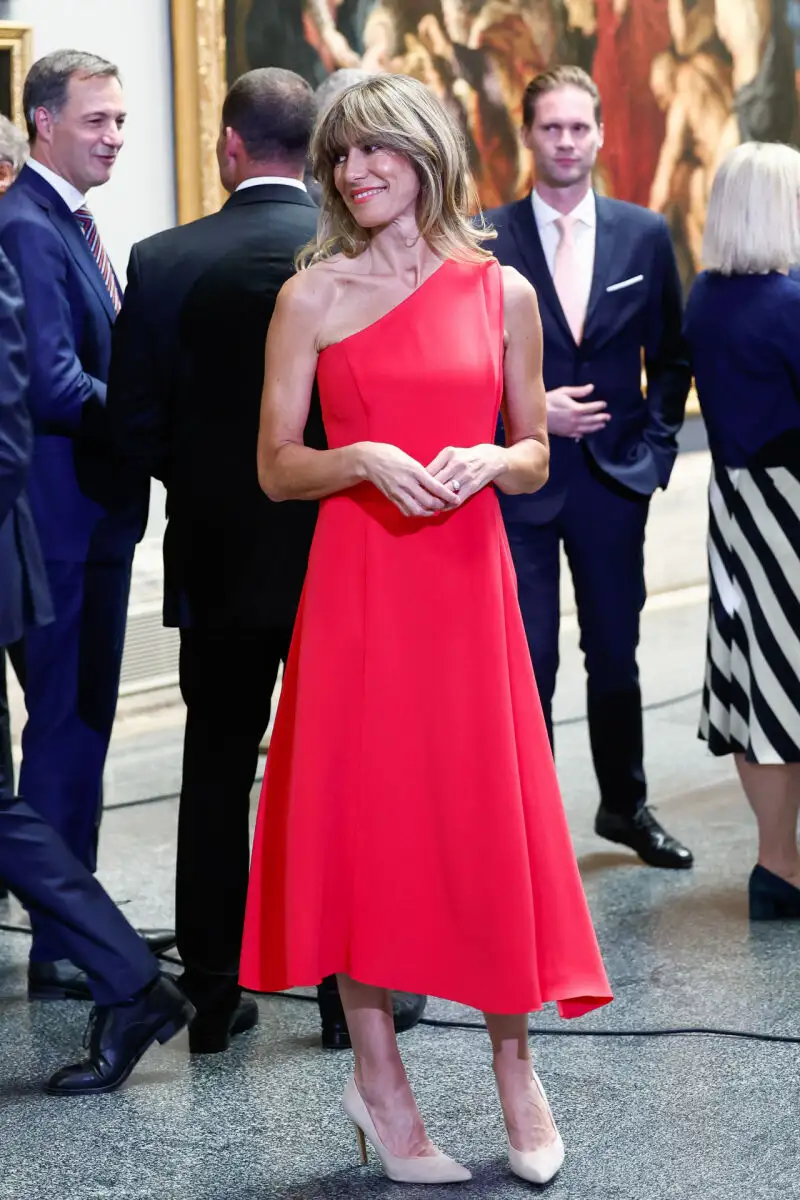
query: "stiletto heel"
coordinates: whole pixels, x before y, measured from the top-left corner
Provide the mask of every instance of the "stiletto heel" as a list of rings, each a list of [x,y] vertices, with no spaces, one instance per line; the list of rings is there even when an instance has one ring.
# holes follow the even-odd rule
[[[524,1180],[541,1185],[548,1183],[560,1170],[565,1158],[565,1147],[556,1127],[556,1139],[547,1146],[535,1151],[516,1151],[508,1138],[509,1164],[513,1173]],[[533,1070],[533,1079],[543,1099],[555,1129],[555,1122],[549,1103],[538,1075]]]
[[[354,1128],[356,1133],[358,1146],[359,1150],[360,1162],[362,1166],[367,1165],[367,1151],[365,1135],[362,1129],[358,1125],[354,1123]]]
[[[362,1165],[367,1162],[366,1143],[370,1144],[377,1155],[388,1178],[395,1182],[421,1184],[440,1184],[466,1181],[472,1178],[471,1173],[452,1159],[441,1153],[430,1156],[406,1158],[393,1155],[380,1140],[367,1107],[352,1076],[348,1083],[341,1101],[344,1111],[356,1129]]]

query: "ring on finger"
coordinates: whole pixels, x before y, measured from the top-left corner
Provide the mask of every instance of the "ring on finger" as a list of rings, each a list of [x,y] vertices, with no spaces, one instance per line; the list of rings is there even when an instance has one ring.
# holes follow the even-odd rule
[[[460,493],[461,488],[461,484],[458,479],[454,479],[450,481],[451,490],[456,494]]]

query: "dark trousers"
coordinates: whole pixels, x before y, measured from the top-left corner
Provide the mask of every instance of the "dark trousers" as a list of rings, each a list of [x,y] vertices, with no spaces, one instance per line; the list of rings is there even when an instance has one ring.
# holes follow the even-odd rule
[[[238,978],[250,860],[249,816],[250,796],[257,770],[259,746],[269,725],[271,699],[279,668],[289,651],[291,629],[256,629],[181,629],[180,684],[187,710],[178,834],[176,894],[176,938],[185,970],[184,987],[199,1011],[235,1007],[240,994]]]
[[[519,600],[543,708],[552,742],[552,705],[559,659],[559,552],[562,541],[573,578],[581,638],[587,674],[587,709],[592,754],[603,806],[616,813],[632,815],[646,802],[646,784],[643,765],[643,739],[641,698],[636,653],[639,638],[640,616],[646,596],[644,577],[644,534],[650,499],[636,495],[601,474],[584,453],[570,480],[567,498],[559,514],[543,526],[509,521],[507,530],[518,579]]]
[[[145,944],[126,920],[91,873],[73,855],[51,827],[21,800],[1,798],[0,803],[0,875],[38,921],[44,922],[55,931],[62,954],[87,973],[97,1005],[106,1005],[125,1002],[149,985],[158,976],[158,965]]]
[[[22,737],[23,756],[19,793],[55,829],[78,860],[91,871],[95,871],[98,833],[102,804],[102,778],[117,702],[133,556],[125,561],[91,563],[47,562],[55,619],[51,624],[28,631],[25,638],[26,705],[29,716]],[[51,961],[67,957],[58,926],[33,913],[32,961]]]
[[[10,660],[21,686],[24,690],[24,649],[21,641],[4,649],[0,648],[0,800],[12,798],[15,794],[13,761],[11,737],[10,715],[7,692],[6,657]]]

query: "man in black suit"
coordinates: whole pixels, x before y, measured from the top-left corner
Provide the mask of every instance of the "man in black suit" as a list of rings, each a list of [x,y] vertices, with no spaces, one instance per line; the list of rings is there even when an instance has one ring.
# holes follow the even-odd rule
[[[638,206],[594,195],[590,180],[603,135],[598,88],[579,67],[560,67],[531,81],[525,96],[523,140],[534,156],[537,183],[532,195],[486,216],[499,232],[494,251],[502,263],[516,267],[537,289],[544,330],[544,368],[551,447],[550,480],[535,496],[500,497],[518,577],[520,602],[544,711],[552,737],[551,707],[558,665],[560,548],[563,543],[572,573],[586,666],[589,731],[601,802],[594,829],[602,837],[631,846],[650,866],[690,868],[693,855],[661,827],[646,804],[641,699],[636,653],[645,589],[643,547],[650,496],[669,482],[690,381],[690,368],[681,335],[682,299],[675,258],[664,219]],[[646,396],[640,386],[643,361],[647,379]]]
[[[258,486],[256,455],[266,334],[278,291],[294,271],[294,255],[315,234],[317,211],[301,180],[316,112],[313,90],[299,75],[280,68],[250,71],[235,82],[224,103],[218,153],[222,182],[232,195],[220,212],[146,240],[132,249],[124,305],[115,329],[108,407],[115,438],[131,458],[166,484],[168,525],[165,537],[165,624],[181,628],[180,680],[187,711],[178,839],[176,934],[184,967],[183,986],[199,1012],[189,1036],[192,1052],[217,1052],[258,1019],[254,1000],[241,998],[238,975],[249,864],[249,800],[279,667],[287,655],[316,518],[316,506],[307,502],[272,504]],[[319,992],[325,1046],[346,1045],[347,1033],[335,985],[328,980]],[[321,414],[315,402],[306,432],[307,444],[324,448]],[[409,1027],[421,1013],[419,1000],[398,1016],[400,1027]]]
[[[0,874],[32,913],[51,922],[72,962],[86,974],[95,1006],[86,1060],[60,1070],[47,1082],[46,1091],[58,1095],[83,1095],[112,1091],[125,1080],[145,1050],[155,1041],[165,1042],[191,1019],[192,1007],[170,981],[161,978],[156,960],[92,875],[39,815],[9,792],[0,792]],[[19,280],[6,255],[0,250],[0,581],[0,648],[18,640],[31,625],[42,626],[53,622],[46,572],[35,528],[23,489],[33,450],[33,428],[27,405],[28,376],[22,293]]]

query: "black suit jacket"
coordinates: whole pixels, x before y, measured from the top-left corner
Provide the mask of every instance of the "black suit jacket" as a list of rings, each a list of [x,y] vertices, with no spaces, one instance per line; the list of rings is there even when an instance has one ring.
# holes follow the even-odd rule
[[[266,333],[280,287],[294,273],[294,253],[315,234],[317,210],[305,192],[287,185],[258,185],[234,194],[220,212],[140,242],[131,253],[124,304],[115,328],[107,405],[113,436],[129,457],[166,484],[168,523],[164,546],[165,586],[164,623],[184,627],[291,627],[297,608],[318,506],[309,502],[271,503],[258,486],[256,456]],[[314,396],[306,436],[307,444],[324,447],[319,404]]]
[[[587,399],[605,399],[611,419],[603,430],[584,439],[585,448],[604,473],[633,492],[647,496],[667,485],[677,451],[677,434],[682,424],[691,375],[687,351],[682,336],[682,293],[674,254],[665,220],[644,208],[623,202],[596,196],[596,241],[593,279],[582,341],[576,345],[557,296],[528,197],[485,215],[499,233],[493,249],[501,264],[515,266],[537,290],[544,333],[544,383],[548,391],[564,385],[595,384],[595,390]],[[508,519],[539,523],[556,515],[565,497],[571,471],[583,450],[571,439],[552,436],[550,480],[534,496],[500,497]],[[641,386],[643,361],[647,378],[646,397]]]

